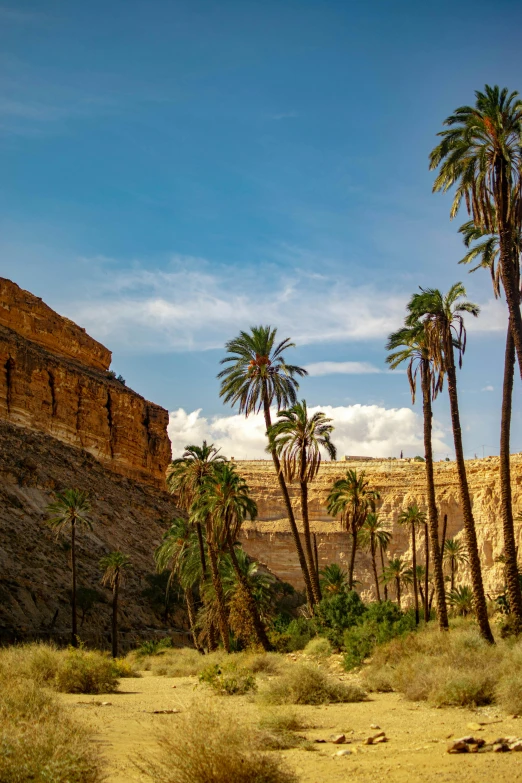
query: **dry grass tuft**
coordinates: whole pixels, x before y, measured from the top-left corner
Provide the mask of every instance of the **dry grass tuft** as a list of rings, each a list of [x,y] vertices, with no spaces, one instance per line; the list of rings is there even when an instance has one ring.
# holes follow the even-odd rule
[[[194,702],[179,718],[169,732],[160,741],[161,758],[159,762],[148,762],[142,768],[155,783],[298,783],[295,775],[286,769],[278,755],[260,752],[254,735],[247,730],[236,715],[231,713],[223,714],[223,708],[206,702]]]
[[[311,658],[318,660],[326,660],[332,653],[332,648],[330,642],[324,637],[316,637],[309,641],[304,649],[304,653]]]
[[[289,667],[279,678],[275,679],[268,684],[261,696],[264,701],[271,704],[320,704],[358,702],[365,699],[365,692],[356,685],[343,683],[327,675],[316,666],[308,665],[297,665]]]
[[[261,749],[268,750],[284,750],[297,747],[308,750],[314,750],[317,748],[304,737],[296,733],[306,728],[306,724],[292,711],[283,711],[279,710],[268,712],[262,716],[259,722],[259,730],[257,734],[257,741]]]

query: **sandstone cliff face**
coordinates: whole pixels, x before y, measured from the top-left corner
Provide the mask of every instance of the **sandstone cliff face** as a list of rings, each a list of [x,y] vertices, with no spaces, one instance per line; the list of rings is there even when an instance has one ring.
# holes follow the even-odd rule
[[[409,533],[396,524],[400,512],[413,502],[426,509],[425,467],[423,463],[404,461],[323,463],[316,480],[309,490],[311,527],[317,536],[320,567],[335,562],[347,566],[351,543],[346,533],[341,531],[339,523],[328,516],[325,506],[328,492],[333,482],[344,475],[348,467],[365,471],[372,487],[381,493],[380,513],[394,531],[390,554],[404,554],[411,559]],[[247,552],[268,565],[278,576],[301,588],[302,580],[293,542],[271,461],[238,462],[238,466],[251,488],[259,508],[259,521],[245,526],[242,541]],[[495,560],[503,552],[498,457],[466,462],[486,591],[493,596],[503,588],[503,566]],[[447,537],[463,537],[463,521],[459,502],[458,481],[455,463],[440,462],[435,464],[435,479],[441,529],[444,514],[448,515]],[[362,593],[367,597],[374,595],[373,580],[369,556],[359,552],[356,562],[356,578],[360,580]],[[512,460],[512,488],[515,514],[522,512],[522,455],[513,455]],[[296,517],[300,518],[298,486],[290,487]],[[458,583],[470,583],[470,577],[465,566],[458,574]],[[422,533],[418,542],[418,562],[424,563]],[[522,543],[522,523],[516,522],[516,535],[519,548]]]
[[[163,488],[165,470],[172,454],[167,433],[168,412],[145,399],[100,370],[109,366],[110,352],[69,321],[59,316],[38,300],[7,281],[0,281],[0,321],[8,325],[0,326],[0,419],[33,430],[46,433],[65,443],[85,449],[114,472]]]
[[[57,537],[46,524],[46,508],[56,490],[78,486],[89,493],[92,509],[93,531],[79,530],[77,537],[78,587],[99,590],[105,597],[105,602],[97,604],[82,623],[80,611],[79,634],[84,641],[104,647],[109,647],[111,618],[110,591],[100,585],[99,559],[106,553],[117,550],[129,555],[132,565],[121,592],[121,637],[124,650],[133,646],[136,641],[172,633],[142,594],[149,585],[146,577],[154,572],[153,552],[176,510],[171,497],[165,492],[108,471],[88,453],[61,443],[45,434],[0,422],[0,641],[49,638],[68,644],[70,636],[70,610],[69,593],[71,577],[67,535]],[[185,631],[178,634],[179,642],[190,643],[190,637]]]

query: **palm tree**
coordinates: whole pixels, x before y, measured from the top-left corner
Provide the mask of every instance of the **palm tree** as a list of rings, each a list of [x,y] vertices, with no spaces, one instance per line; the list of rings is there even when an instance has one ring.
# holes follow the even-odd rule
[[[347,588],[347,574],[337,563],[333,563],[326,566],[320,571],[321,581],[321,589],[329,595],[339,594],[345,592]]]
[[[438,514],[435,491],[432,439],[432,402],[442,388],[444,374],[442,369],[436,370],[423,324],[419,320],[403,327],[389,336],[386,348],[390,352],[386,360],[393,370],[407,362],[407,374],[413,403],[415,403],[418,373],[420,374],[423,403],[423,426],[426,478],[428,502],[428,521],[425,527],[425,573],[424,596],[424,621],[429,622],[428,590],[429,568],[429,540],[432,548],[437,598],[437,612],[440,630],[449,629],[442,564],[442,555],[439,542],[438,523]]]
[[[301,509],[308,569],[310,576],[314,603],[321,601],[321,592],[315,564],[310,533],[308,499],[308,485],[316,478],[321,462],[321,449],[325,450],[333,461],[336,456],[336,449],[330,439],[330,435],[334,428],[323,412],[316,412],[313,416],[309,417],[306,401],[296,402],[289,410],[278,412],[278,420],[270,428],[268,450],[277,454],[286,481],[291,482],[298,478],[300,486]]]
[[[219,363],[228,365],[217,375],[221,380],[220,396],[233,406],[238,405],[239,412],[248,416],[263,410],[267,436],[272,425],[271,414],[271,407],[275,400],[278,411],[291,407],[297,400],[296,393],[299,387],[296,376],[302,377],[308,374],[304,368],[287,364],[284,357],[285,351],[296,346],[287,338],[276,344],[277,329],[269,326],[252,326],[249,332],[241,331],[239,336],[226,343],[227,356]],[[276,451],[272,450],[272,457],[283,497],[304,581],[308,603],[313,607],[313,595],[310,575],[295,519],[295,515],[286,483]]]
[[[379,549],[381,565],[381,582],[385,571],[385,561],[384,556],[385,552],[387,552],[392,539],[392,535],[390,531],[382,531],[377,540],[377,544]],[[387,582],[383,580],[384,593],[384,600],[388,602],[388,589]]]
[[[383,574],[383,579],[385,583],[395,582],[396,594],[398,608],[401,609],[401,590],[402,586],[411,583],[412,579],[412,574],[405,561],[400,556],[396,556],[390,560]]]
[[[467,585],[457,587],[451,591],[448,597],[448,600],[454,611],[461,616],[466,616],[473,611],[474,601],[474,594],[468,585]]]
[[[178,503],[185,511],[190,512],[191,507],[199,492],[204,479],[213,471],[215,464],[224,461],[225,457],[219,454],[219,450],[204,440],[202,446],[192,445],[186,446],[182,457],[172,461],[167,470],[166,479],[167,487]],[[206,572],[206,565],[205,550],[201,522],[197,520],[192,520],[197,533],[203,576]]]
[[[515,357],[515,347],[511,325],[511,318],[508,323],[505,352],[501,422],[499,474],[500,479],[504,548],[506,560],[506,578],[510,609],[519,624],[522,628],[522,592],[518,575],[517,554],[514,527],[511,485],[510,446],[510,436]],[[491,272],[494,294],[497,299],[500,295],[500,265],[496,263],[499,253],[498,234],[488,234],[476,227],[473,221],[469,221],[459,228],[469,253],[459,263],[469,263],[479,260],[478,264],[471,271],[481,268],[488,268]],[[516,246],[513,256],[515,278],[519,289],[521,236],[518,232],[513,238]]]
[[[412,504],[407,509],[402,511],[399,515],[397,521],[399,525],[409,526],[411,531],[412,551],[412,573],[415,608],[415,621],[418,626],[419,620],[419,606],[418,595],[417,572],[416,547],[416,528],[426,523],[426,514],[418,508],[417,504]]]
[[[103,557],[100,561],[100,567],[104,572],[102,579],[102,584],[111,587],[113,593],[112,610],[112,658],[118,658],[118,605],[119,589],[124,581],[125,573],[132,565],[130,559],[124,554],[119,551],[114,551]]]
[[[385,528],[377,512],[369,512],[361,528],[358,538],[360,546],[364,549],[370,552],[374,577],[377,600],[381,601],[379,582],[376,563],[377,549],[380,549],[382,561],[382,573],[384,570],[384,562],[383,553],[387,548],[391,539],[391,532]]]
[[[46,511],[49,516],[47,524],[59,534],[69,526],[71,533],[71,560],[72,582],[71,600],[72,618],[72,630],[71,643],[73,647],[78,647],[77,628],[77,596],[76,547],[76,533],[77,527],[84,527],[92,530],[91,514],[91,508],[88,498],[88,493],[74,489],[67,489],[61,492],[57,492],[54,501],[48,505]]]
[[[369,488],[369,482],[365,477],[364,471],[358,476],[356,470],[348,470],[345,478],[337,480],[333,485],[327,499],[327,510],[330,515],[335,516],[340,515],[342,522],[352,537],[352,547],[349,568],[349,588],[353,590],[355,557],[358,543],[358,535],[369,512],[375,511],[376,503],[380,496],[378,492]]]
[[[461,564],[468,563],[468,557],[463,542],[454,538],[450,538],[445,541],[444,550],[444,559],[446,563],[449,563],[450,569],[450,592],[453,592],[455,587],[455,575],[459,565]]]
[[[411,326],[422,319],[429,352],[436,372],[446,374],[447,379],[461,503],[474,593],[474,604],[481,633],[488,642],[495,643],[489,623],[474,521],[464,459],[458,400],[454,349],[458,354],[460,367],[466,344],[466,331],[464,326],[463,313],[468,313],[476,317],[479,312],[478,306],[462,299],[467,294],[462,283],[455,283],[444,297],[438,289],[421,289],[421,293],[414,295],[409,305]],[[437,600],[439,596],[437,587]]]
[[[235,548],[235,542],[239,535],[241,527],[246,518],[255,519],[257,515],[257,505],[251,497],[249,488],[245,480],[238,473],[235,465],[228,462],[216,463],[212,473],[205,478],[202,487],[202,492],[197,504],[198,511],[207,521],[207,542],[212,543],[210,548],[211,566],[217,548],[226,549],[231,559],[238,583],[243,591],[245,604],[250,615],[258,644],[266,650],[270,650],[271,646],[247,581],[237,559]]]
[[[516,237],[520,234],[522,223],[521,193],[522,155],[521,139],[522,133],[522,102],[518,98],[518,93],[486,85],[483,92],[475,91],[475,106],[461,106],[443,122],[449,128],[437,134],[443,139],[432,151],[430,157],[430,169],[439,169],[433,190],[445,192],[455,186],[455,195],[450,214],[452,218],[457,214],[463,199],[476,227],[487,233],[498,233],[500,276],[505,293],[520,372],[522,378],[522,321],[518,286],[515,271]]]
[[[171,572],[167,586],[169,591],[174,574],[177,576],[184,595],[191,634],[196,649],[200,650],[196,627],[196,611],[193,590],[198,581],[204,578],[199,550],[199,537],[192,524],[186,519],[179,517],[172,519],[170,528],[164,533],[161,543],[155,551],[154,556],[157,572],[162,573],[169,568]]]

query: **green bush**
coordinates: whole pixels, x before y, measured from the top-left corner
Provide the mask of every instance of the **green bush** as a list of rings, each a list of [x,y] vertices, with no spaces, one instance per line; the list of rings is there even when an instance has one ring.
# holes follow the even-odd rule
[[[343,643],[343,635],[345,630],[354,626],[358,620],[365,612],[365,606],[357,592],[353,591],[342,592],[323,599],[317,606],[315,612],[315,623],[319,634],[326,637],[335,648],[340,649]]]
[[[327,638],[323,637],[316,637],[308,643],[304,650],[305,654],[310,657],[319,660],[327,658],[332,654],[332,648]]]
[[[159,640],[148,640],[142,643],[135,651],[135,655],[138,657],[145,657],[163,653],[165,650],[173,647],[171,637],[165,637]]]
[[[239,667],[233,661],[221,667],[217,664],[210,664],[202,670],[199,676],[200,682],[207,684],[218,693],[222,695],[242,695],[257,688],[256,680],[254,675],[246,669]]]
[[[369,657],[377,645],[382,644],[415,629],[415,617],[413,611],[402,613],[395,604],[388,601],[373,603],[368,605],[365,612],[358,620],[356,625],[346,630],[343,636],[343,646],[346,651],[343,661],[344,669],[349,670],[361,665],[365,658]]]
[[[277,627],[273,627],[269,634],[269,639],[277,652],[292,652],[304,649],[309,642],[317,633],[315,621],[300,617],[293,620],[281,631]]]

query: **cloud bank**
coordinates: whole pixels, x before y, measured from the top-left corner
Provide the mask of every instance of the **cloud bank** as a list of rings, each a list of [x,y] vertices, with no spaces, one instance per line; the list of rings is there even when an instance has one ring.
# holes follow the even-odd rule
[[[318,406],[309,409],[311,414],[320,410],[333,420],[335,428],[332,438],[337,448],[339,458],[345,455],[360,456],[399,456],[402,449],[405,456],[423,455],[422,418],[409,408],[394,408],[388,409],[378,405],[367,405],[355,404],[347,406]],[[265,429],[262,415],[247,417],[236,414],[225,416],[204,417],[200,408],[189,413],[182,408],[171,413],[168,430],[172,445],[174,458],[180,456],[187,445],[201,442],[205,439],[220,447],[225,456],[240,459],[267,459]],[[434,451],[445,454],[448,450],[442,430],[435,424],[433,435]]]

